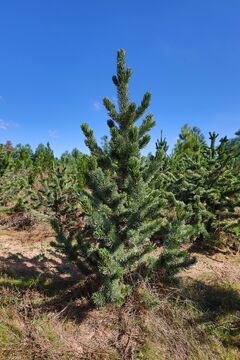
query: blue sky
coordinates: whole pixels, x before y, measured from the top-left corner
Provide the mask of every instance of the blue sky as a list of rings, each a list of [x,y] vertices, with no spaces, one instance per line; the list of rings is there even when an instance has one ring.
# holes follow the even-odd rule
[[[116,93],[111,78],[115,71],[116,52],[118,48],[125,48],[127,53],[127,64],[134,70],[130,88],[130,95],[134,101],[139,102],[145,90],[153,93],[150,111],[154,114],[157,125],[152,131],[152,140],[147,150],[152,150],[162,128],[170,146],[174,145],[182,124],[187,123],[200,127],[206,135],[212,129],[231,138],[240,127],[240,0],[234,0],[130,0],[87,0],[0,0],[0,143],[10,139],[15,143],[29,143],[35,148],[37,144],[49,141],[58,155],[64,151],[76,147],[85,152],[86,150],[80,127],[81,122],[89,122],[99,140],[107,131],[106,121],[108,118],[102,104],[102,99],[105,95],[115,100]]]

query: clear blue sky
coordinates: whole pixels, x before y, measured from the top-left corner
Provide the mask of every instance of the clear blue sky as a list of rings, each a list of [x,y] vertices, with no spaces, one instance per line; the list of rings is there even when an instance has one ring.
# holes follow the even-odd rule
[[[85,149],[79,123],[87,121],[94,130],[99,140],[107,131],[106,121],[108,118],[101,104],[104,96],[115,97],[115,90],[111,78],[115,71],[116,52],[118,48],[125,48],[127,53],[127,63],[133,70],[130,92],[132,99],[138,102],[145,91],[152,92],[152,100],[150,110],[155,116],[157,125],[152,132],[152,140],[148,150],[152,150],[162,128],[172,147],[182,126],[186,122],[200,127],[206,135],[211,129],[231,138],[240,126],[240,0],[120,0],[0,0],[0,143],[9,139],[16,143],[29,143],[35,148],[37,144],[49,141],[58,155],[64,151],[77,147],[84,152]]]

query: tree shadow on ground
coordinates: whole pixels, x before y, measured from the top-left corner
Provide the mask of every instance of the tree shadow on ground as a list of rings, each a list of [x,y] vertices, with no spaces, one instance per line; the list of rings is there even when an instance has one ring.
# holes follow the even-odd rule
[[[58,319],[65,319],[67,318],[72,320],[76,323],[80,324],[90,311],[96,308],[91,298],[93,293],[99,290],[100,284],[98,277],[94,275],[93,276],[89,276],[76,283],[65,291],[56,296],[52,299],[46,302],[40,306],[40,310],[46,312],[58,312]]]
[[[67,259],[63,255],[54,253],[54,257],[48,257],[45,255],[40,254],[32,258],[23,255],[19,253],[14,253],[6,257],[0,256],[0,274],[1,272],[0,286],[6,286],[24,291],[30,287],[34,288],[45,295],[53,296],[59,293],[59,291],[73,285],[81,278],[81,274],[78,272],[77,267],[67,261]]]
[[[195,321],[200,324],[204,324],[208,326],[210,331],[216,332],[225,345],[231,345],[240,348],[240,292],[234,288],[229,284],[206,284],[201,281],[195,280],[183,288],[183,298],[191,301],[196,309],[200,312]]]
[[[72,263],[68,262],[65,256],[54,252],[54,257],[50,257],[40,254],[32,258],[25,256],[20,253],[11,254],[7,257],[0,256],[0,292],[3,287],[13,290],[21,291],[23,295],[30,290],[35,290],[41,295],[45,297],[43,304],[38,305],[38,310],[45,312],[56,312],[58,317],[63,319],[67,317],[79,323],[84,319],[87,314],[94,306],[91,297],[92,293],[98,290],[100,284],[96,276],[84,277]]]
[[[223,255],[230,254],[237,254],[239,250],[238,247],[230,246],[231,245],[227,246],[227,245],[223,248],[214,244],[210,245],[201,241],[197,241],[193,243],[188,247],[189,254],[190,253],[195,253],[202,254],[208,256],[212,256],[218,254],[225,254]]]
[[[198,280],[194,280],[183,289],[184,296],[192,300],[199,310],[203,312],[204,316],[201,321],[215,320],[217,317],[233,313],[240,310],[240,296],[239,292],[230,285],[218,284],[207,284]]]

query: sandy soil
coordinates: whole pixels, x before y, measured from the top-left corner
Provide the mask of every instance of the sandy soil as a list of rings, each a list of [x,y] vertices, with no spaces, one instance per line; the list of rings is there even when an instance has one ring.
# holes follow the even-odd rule
[[[78,271],[70,264],[68,262],[65,256],[58,254],[50,244],[51,241],[54,241],[54,234],[49,224],[43,224],[34,226],[27,231],[5,230],[0,230],[0,271],[6,271],[13,274],[17,272],[20,275],[33,276],[43,274],[52,277],[57,274],[63,277],[69,276],[70,270],[73,276]]]
[[[31,272],[47,272],[52,274],[59,272],[63,274],[68,272],[71,265],[67,261],[65,257],[59,254],[50,246],[50,242],[54,240],[54,234],[49,224],[42,224],[34,226],[27,231],[2,230],[0,226],[0,270],[10,270],[13,272],[19,272],[23,274],[28,273],[28,276]],[[225,255],[220,253],[216,253],[210,256],[197,253],[193,253],[197,258],[197,263],[188,269],[182,272],[181,275],[195,279],[200,279],[205,281],[209,278],[224,281],[225,278],[235,284],[240,283],[240,256],[234,255]]]

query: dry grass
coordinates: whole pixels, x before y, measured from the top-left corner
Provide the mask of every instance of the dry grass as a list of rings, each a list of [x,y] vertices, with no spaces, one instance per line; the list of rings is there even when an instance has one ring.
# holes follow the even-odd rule
[[[240,317],[240,293],[233,288],[211,287],[198,283],[186,283],[183,289],[169,289],[158,293],[158,300],[153,304],[152,298],[143,295],[146,289],[142,284],[139,289],[122,307],[110,306],[98,309],[93,307],[87,296],[75,298],[74,288],[68,292],[69,298],[64,294],[49,298],[34,290],[19,290],[4,286],[1,293],[0,326],[0,359],[54,359],[107,359],[112,360],[116,359],[176,360],[239,359],[240,333],[239,321]]]
[[[194,267],[181,274],[183,283],[181,287],[162,288],[157,283],[155,287],[140,283],[134,294],[122,307],[110,306],[103,308],[95,308],[90,300],[90,295],[96,285],[94,277],[90,282],[79,279],[74,268],[68,266],[66,259],[50,252],[48,248],[47,229],[43,228],[37,234],[38,228],[33,229],[27,238],[25,232],[18,233],[16,237],[14,232],[0,234],[0,267],[2,271],[0,278],[0,360],[30,360],[34,359],[65,360],[122,360],[234,360],[240,359],[240,270],[239,257],[222,255],[214,256],[197,255],[199,261]]]

